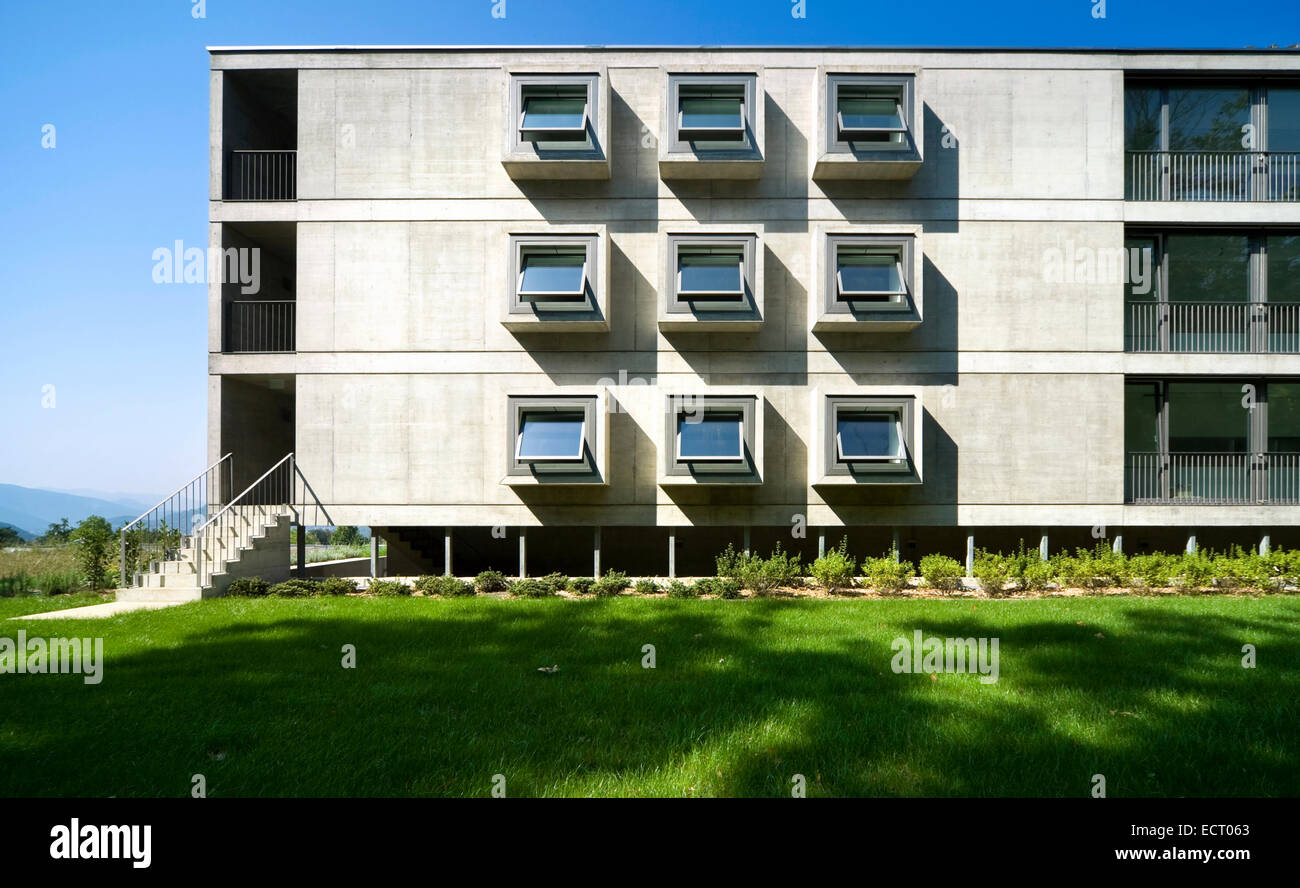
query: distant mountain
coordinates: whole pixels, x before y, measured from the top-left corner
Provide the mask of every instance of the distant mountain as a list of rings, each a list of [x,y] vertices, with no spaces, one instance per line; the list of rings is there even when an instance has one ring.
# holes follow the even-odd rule
[[[49,524],[59,522],[65,517],[73,526],[91,514],[102,516],[115,526],[134,519],[148,506],[138,507],[134,504],[49,490],[29,488],[8,484],[0,484],[0,523],[8,524],[30,535],[39,535],[45,532]]]
[[[34,538],[33,534],[19,527],[4,522],[0,522],[0,529],[7,528],[11,528],[16,531],[21,539],[26,542]]]
[[[134,513],[133,518],[151,508],[161,499],[164,495],[143,495],[136,493],[120,491],[108,491],[93,489],[71,489],[49,488],[51,492],[103,500],[128,506]]]

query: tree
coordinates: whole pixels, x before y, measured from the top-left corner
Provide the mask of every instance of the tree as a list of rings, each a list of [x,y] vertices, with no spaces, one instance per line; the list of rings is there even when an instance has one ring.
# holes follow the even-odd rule
[[[356,526],[338,526],[331,537],[331,544],[341,546],[350,546],[357,545],[365,541]]]
[[[53,523],[49,524],[46,532],[41,538],[42,543],[59,545],[68,543],[71,539],[73,530],[70,525],[67,518],[63,518],[60,523]]]
[[[17,530],[9,526],[0,526],[0,547],[16,546],[21,544],[23,541]]]
[[[319,528],[308,531],[307,540],[320,545],[329,545],[331,541],[331,531],[327,528]]]
[[[77,557],[84,576],[90,588],[97,589],[105,588],[108,584],[110,562],[112,558],[114,537],[112,528],[108,521],[101,516],[91,515],[77,525],[71,533],[71,539],[77,543]]]

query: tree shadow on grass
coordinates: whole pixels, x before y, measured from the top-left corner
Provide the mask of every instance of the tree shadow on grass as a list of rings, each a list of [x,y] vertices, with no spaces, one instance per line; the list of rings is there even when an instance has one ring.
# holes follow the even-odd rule
[[[1300,687],[1299,601],[1275,601],[1247,616],[1220,603],[1153,606],[1145,602],[988,606],[972,611],[968,602],[398,601],[345,601],[206,603],[103,623],[48,624],[48,635],[103,634],[108,658],[103,684],[89,687],[76,676],[3,676],[6,705],[0,723],[0,788],[5,795],[184,795],[201,772],[212,796],[287,795],[329,796],[488,795],[495,775],[504,775],[508,795],[788,795],[795,774],[805,775],[811,795],[1088,795],[1093,773],[1106,774],[1110,795],[1300,795],[1296,692]],[[999,637],[1000,681],[983,685],[975,675],[894,674],[890,642],[920,629],[926,637]],[[1260,668],[1241,669],[1241,645],[1258,645]],[[355,645],[357,669],[342,669],[343,645]],[[654,645],[655,669],[643,669],[644,645]]]

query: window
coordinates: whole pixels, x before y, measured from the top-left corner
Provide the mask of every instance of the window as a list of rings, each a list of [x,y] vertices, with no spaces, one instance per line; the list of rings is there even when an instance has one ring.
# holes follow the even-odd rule
[[[666,330],[675,321],[683,323],[682,329],[704,330],[700,322],[719,321],[718,329],[741,329],[737,324],[753,325],[762,320],[761,288],[757,265],[759,246],[757,235],[745,233],[725,234],[669,234],[667,245],[667,265],[660,323]]]
[[[598,412],[598,395],[576,395],[554,396],[513,395],[508,397],[507,433],[509,442],[506,483],[603,483],[604,463],[602,452],[604,437],[603,420]]]
[[[760,467],[758,397],[748,395],[678,395],[668,397],[665,449],[666,475],[683,483],[740,482],[758,483]]]
[[[566,325],[572,329],[603,329],[607,327],[603,308],[604,296],[601,285],[603,262],[600,252],[601,234],[539,234],[511,234],[507,325],[523,326],[540,321]]]
[[[758,73],[714,74],[669,74],[666,82],[663,127],[659,152],[660,174],[668,178],[687,177],[754,178],[762,173],[763,119],[763,100]]]
[[[919,322],[919,303],[914,288],[914,236],[909,234],[827,234],[824,249],[825,271],[820,321],[837,321],[907,320],[913,316],[912,326]]]
[[[901,481],[915,484],[919,479],[916,424],[917,414],[914,396],[843,395],[825,397],[822,470],[813,474],[824,483],[838,481],[848,483]]]
[[[609,111],[607,76],[602,72],[575,74],[510,72],[505,134],[502,162],[508,174],[516,179],[609,179],[610,166],[604,148],[608,140]]]
[[[551,141],[560,142],[587,142],[590,126],[588,108],[588,87],[584,84],[552,84],[536,83],[521,85],[521,109],[519,127],[521,140],[535,143]]]
[[[878,152],[916,152],[913,119],[915,100],[915,76],[911,75],[828,74],[826,81],[826,153],[844,153],[869,159]]]

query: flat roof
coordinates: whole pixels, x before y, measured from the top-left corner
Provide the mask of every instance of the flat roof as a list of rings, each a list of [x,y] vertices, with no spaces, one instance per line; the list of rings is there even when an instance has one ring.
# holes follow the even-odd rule
[[[1300,45],[1232,48],[1214,47],[1157,47],[1137,48],[1077,47],[1000,47],[796,45],[496,45],[435,44],[429,45],[286,45],[240,46],[206,46],[210,53],[303,52],[349,52],[368,53],[426,51],[447,52],[552,51],[617,51],[656,52],[686,51],[877,52],[1027,53],[1163,54],[1244,54],[1269,52],[1300,53]]]

